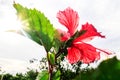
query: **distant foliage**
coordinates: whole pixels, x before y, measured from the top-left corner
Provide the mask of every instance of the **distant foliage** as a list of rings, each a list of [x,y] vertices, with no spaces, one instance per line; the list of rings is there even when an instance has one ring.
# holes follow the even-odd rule
[[[77,63],[78,67],[77,65],[75,70],[77,70],[73,72],[72,70],[68,69],[67,69],[63,67],[60,68],[61,74],[60,73],[61,79],[57,79],[60,80],[119,80],[120,78],[120,61],[115,58],[117,57],[113,57],[113,58],[103,61],[97,68],[93,69],[94,68],[88,69],[88,68],[80,70],[80,68],[78,64]],[[0,79],[3,80],[36,80],[38,73],[39,72],[31,70],[27,72],[26,73],[26,74],[17,73],[16,75],[12,75],[8,73],[3,75],[2,73],[0,76]],[[2,77],[3,76],[3,79],[1,79]]]
[[[5,74],[1,74],[0,76],[0,80],[35,80],[38,74],[38,72],[31,70],[27,72],[25,73],[27,74],[17,73],[16,75],[8,74],[10,73]]]

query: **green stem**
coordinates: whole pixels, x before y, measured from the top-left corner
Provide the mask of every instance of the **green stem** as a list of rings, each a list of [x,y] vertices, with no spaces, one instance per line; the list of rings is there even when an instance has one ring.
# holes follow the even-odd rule
[[[48,55],[48,52],[47,54],[48,66],[49,78],[49,80],[52,80],[52,78],[53,66],[50,62]]]

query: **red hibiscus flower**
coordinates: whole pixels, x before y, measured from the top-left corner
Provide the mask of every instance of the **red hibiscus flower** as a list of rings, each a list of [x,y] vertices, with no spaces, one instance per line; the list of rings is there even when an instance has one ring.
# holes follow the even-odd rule
[[[100,58],[100,52],[103,52],[107,54],[111,54],[103,50],[97,48],[89,44],[88,44],[84,42],[89,41],[93,39],[93,37],[97,36],[103,38],[106,36],[103,36],[98,32],[97,31],[92,24],[85,23],[87,24],[83,25],[82,24],[82,29],[79,31],[81,31],[85,30],[86,32],[82,35],[73,40],[71,45],[72,46],[68,47],[68,52],[67,59],[68,59],[70,63],[74,63],[80,61],[82,61],[84,63],[88,63],[92,62],[96,60],[99,60]],[[75,57],[72,57],[73,56]]]
[[[98,33],[97,31],[93,25],[88,23],[87,23],[83,25],[82,26],[82,27],[80,31],[78,32],[84,31],[86,32],[76,38],[72,41],[70,46],[67,49],[68,52],[67,57],[68,61],[72,64],[72,63],[76,63],[76,62],[80,61],[84,63],[90,63],[96,60],[99,60],[100,58],[100,53],[103,52],[107,54],[111,54],[103,50],[97,48],[89,44],[88,44],[84,42],[92,40],[95,36],[97,36],[103,38],[105,38],[105,36],[101,35],[99,31]],[[69,39],[70,39],[70,37],[74,35],[77,30],[77,29],[79,22],[79,17],[76,11],[72,10],[71,8],[67,8],[67,9],[63,11],[59,11],[59,14],[58,12],[57,17],[60,23],[64,25],[68,30],[69,31],[63,33],[61,30],[62,37],[61,35],[61,40],[62,38],[64,42],[65,41]],[[63,34],[65,33],[65,35]]]

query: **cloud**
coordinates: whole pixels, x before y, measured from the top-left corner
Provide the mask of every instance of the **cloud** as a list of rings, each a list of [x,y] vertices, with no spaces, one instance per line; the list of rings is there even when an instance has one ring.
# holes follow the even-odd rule
[[[24,61],[17,60],[15,59],[16,60],[12,59],[8,58],[10,59],[2,58],[0,58],[0,66],[2,71],[0,72],[4,72],[5,70],[6,73],[10,73],[15,74],[17,71],[18,73],[22,71],[26,71],[26,70],[28,63],[27,63]],[[18,70],[18,68],[19,68],[19,69]]]
[[[1,32],[0,35],[1,39],[0,40],[0,45],[1,43],[0,48],[0,57],[7,58],[11,58],[15,59],[28,61],[33,58],[37,59],[41,59],[41,58],[46,56],[46,53],[43,47],[39,45],[31,40],[25,37],[15,33],[9,32]]]
[[[6,59],[6,58],[0,58],[0,69],[1,69],[1,72],[0,73],[4,73],[5,72],[5,73],[16,74],[16,73],[25,73],[30,70],[29,69],[31,69],[31,70],[39,70],[39,62],[32,63],[30,64],[29,62],[22,60],[11,59],[11,58]],[[28,68],[30,68],[28,69]]]

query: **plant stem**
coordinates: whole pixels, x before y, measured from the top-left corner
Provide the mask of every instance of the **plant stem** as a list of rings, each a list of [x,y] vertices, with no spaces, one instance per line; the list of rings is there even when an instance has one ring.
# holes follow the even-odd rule
[[[48,55],[48,53],[47,53],[48,65],[49,78],[49,80],[52,80],[52,78],[53,66],[50,62]]]

